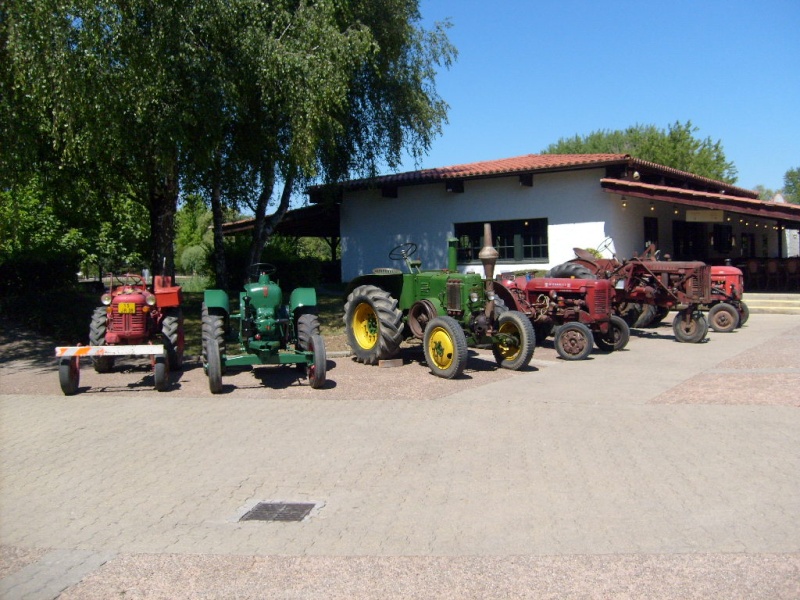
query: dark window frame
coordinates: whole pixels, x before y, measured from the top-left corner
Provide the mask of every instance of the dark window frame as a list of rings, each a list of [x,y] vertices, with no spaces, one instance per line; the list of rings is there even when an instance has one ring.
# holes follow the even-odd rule
[[[549,263],[548,218],[529,218],[527,219],[516,219],[490,222],[492,228],[493,244],[500,254],[498,262],[507,264],[516,263]],[[458,250],[458,264],[479,264],[478,254],[483,245],[483,233],[485,221],[454,223],[454,234],[459,241]]]

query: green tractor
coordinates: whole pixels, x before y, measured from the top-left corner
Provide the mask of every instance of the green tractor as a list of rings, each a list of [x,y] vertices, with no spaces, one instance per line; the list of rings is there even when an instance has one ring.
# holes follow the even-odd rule
[[[496,361],[503,368],[519,370],[529,365],[535,346],[535,335],[530,320],[518,311],[509,310],[495,297],[492,280],[498,253],[491,243],[491,228],[484,224],[484,246],[479,255],[484,267],[486,279],[475,273],[459,273],[456,268],[457,254],[457,239],[448,241],[448,268],[444,270],[421,271],[421,261],[411,259],[418,247],[408,242],[396,247],[389,254],[390,260],[404,260],[408,273],[392,268],[379,268],[350,282],[345,293],[344,320],[348,341],[357,361],[373,365],[396,356],[404,339],[414,338],[422,340],[425,359],[433,375],[449,379],[459,376],[467,365],[468,347],[491,348]]]
[[[279,284],[269,279],[276,269],[270,263],[258,263],[251,266],[250,281],[239,295],[239,313],[231,314],[228,295],[222,290],[205,290],[202,311],[202,348],[204,369],[208,377],[211,393],[222,392],[222,376],[228,367],[294,364],[306,376],[311,387],[316,389],[322,387],[326,380],[326,353],[316,309],[316,291],[312,288],[297,288],[291,292],[288,305],[283,305],[283,295]],[[241,354],[228,356],[226,350],[226,341],[237,334]]]

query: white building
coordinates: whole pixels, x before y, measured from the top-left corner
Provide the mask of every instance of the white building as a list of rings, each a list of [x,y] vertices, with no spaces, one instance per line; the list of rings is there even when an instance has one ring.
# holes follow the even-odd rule
[[[591,154],[587,155],[533,155],[396,174],[346,182],[336,187],[316,186],[308,191],[312,204],[338,203],[342,252],[341,273],[344,282],[379,267],[403,267],[387,258],[392,247],[408,242],[416,242],[423,269],[445,268],[448,238],[459,239],[459,270],[483,271],[476,254],[482,245],[483,223],[491,222],[495,246],[500,252],[497,271],[545,270],[573,257],[573,247],[602,249],[603,254],[627,258],[641,252],[650,241],[675,260],[700,260],[713,264],[740,264],[750,257],[787,257],[786,231],[800,228],[800,205],[761,202],[755,192],[619,154]]]

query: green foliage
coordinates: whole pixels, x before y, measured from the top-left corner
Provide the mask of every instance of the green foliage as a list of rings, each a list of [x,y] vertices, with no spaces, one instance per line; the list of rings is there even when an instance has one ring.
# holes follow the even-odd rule
[[[784,179],[783,196],[786,201],[795,204],[800,204],[800,167],[788,170],[785,174]]]
[[[571,138],[564,138],[546,148],[542,153],[557,154],[607,153],[622,154],[629,154],[633,157],[663,165],[704,177],[732,184],[736,182],[738,172],[734,164],[727,160],[720,141],[714,142],[709,138],[700,140],[693,135],[699,130],[688,121],[684,124],[677,122],[668,126],[668,130],[659,129],[653,125],[636,125],[623,130],[598,130],[586,136],[575,136]]]

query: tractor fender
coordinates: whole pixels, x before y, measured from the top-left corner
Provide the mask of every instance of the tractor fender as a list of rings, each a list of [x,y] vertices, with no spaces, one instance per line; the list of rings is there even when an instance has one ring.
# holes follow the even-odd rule
[[[506,307],[510,310],[514,310],[525,313],[530,312],[530,307],[521,303],[516,295],[511,292],[503,283],[496,281],[493,282],[493,287],[496,297],[503,301]],[[517,289],[515,284],[512,281],[509,285]]]
[[[224,311],[225,315],[230,315],[230,310],[229,299],[227,294],[224,290],[212,289],[208,289],[204,291],[204,303],[207,309],[218,309]]]
[[[313,288],[296,288],[291,293],[289,301],[289,308],[292,313],[299,308],[306,307],[314,307],[317,305],[316,290]]]

